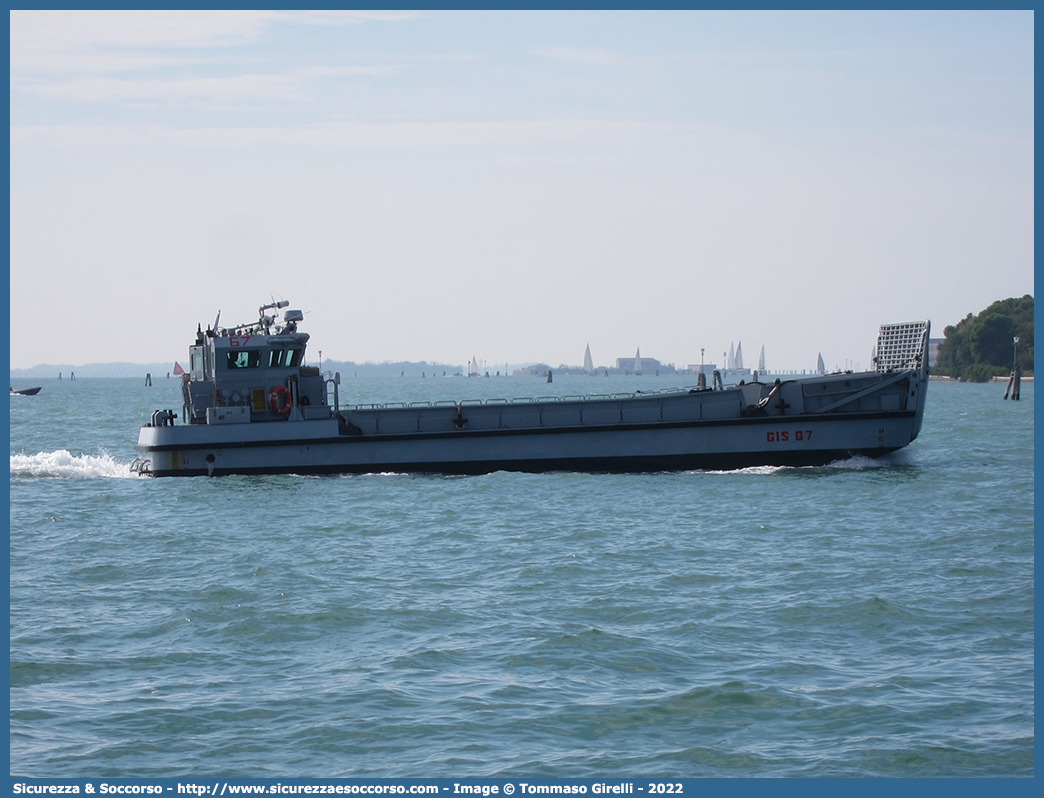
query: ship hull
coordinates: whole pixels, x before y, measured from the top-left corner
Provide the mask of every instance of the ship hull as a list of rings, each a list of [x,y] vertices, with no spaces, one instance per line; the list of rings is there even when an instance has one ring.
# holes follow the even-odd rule
[[[915,436],[920,421],[916,410],[822,416],[804,415],[781,417],[721,419],[551,427],[542,429],[498,429],[339,435],[336,420],[308,421],[278,425],[254,425],[258,434],[244,437],[242,424],[223,427],[144,427],[137,448],[149,464],[145,472],[155,476],[297,473],[306,474],[395,472],[475,474],[497,471],[546,472],[550,471],[635,472],[706,469],[734,469],[760,465],[775,466],[820,465],[854,455],[878,457],[908,445]]]

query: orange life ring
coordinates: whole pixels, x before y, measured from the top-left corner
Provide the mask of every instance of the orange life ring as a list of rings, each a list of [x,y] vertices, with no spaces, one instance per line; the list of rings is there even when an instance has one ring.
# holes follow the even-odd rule
[[[270,395],[270,406],[273,413],[280,416],[286,416],[290,413],[292,406],[291,396],[289,390],[283,385],[277,385],[273,389]]]

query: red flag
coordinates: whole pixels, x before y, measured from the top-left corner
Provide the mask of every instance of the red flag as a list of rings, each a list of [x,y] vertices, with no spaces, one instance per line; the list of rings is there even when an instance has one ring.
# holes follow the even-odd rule
[[[182,375],[186,373],[184,369],[183,369],[178,362],[175,362],[173,372],[174,375]]]

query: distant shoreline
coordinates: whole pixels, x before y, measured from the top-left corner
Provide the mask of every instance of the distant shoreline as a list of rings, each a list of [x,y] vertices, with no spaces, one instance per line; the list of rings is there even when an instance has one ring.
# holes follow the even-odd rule
[[[66,381],[84,379],[145,379],[146,374],[152,374],[152,380],[175,379],[173,374],[157,370],[149,371],[144,366],[132,372],[122,371],[115,373],[111,371],[104,373],[99,369],[78,373],[74,370],[60,372],[61,377],[49,371],[45,374],[40,372],[37,368],[31,369],[10,370],[10,380],[59,380]],[[370,368],[360,367],[356,370],[364,377],[417,377],[421,374],[394,374],[386,368]],[[964,382],[956,378],[943,375],[930,375],[929,380],[935,382]],[[438,375],[432,373],[425,375],[433,379],[447,377],[465,378],[468,374],[456,372],[452,374]],[[488,377],[514,377],[537,380],[539,376],[529,375],[497,374]],[[1009,376],[995,376],[988,382],[1004,384],[1009,380]],[[1021,376],[1022,383],[1034,383],[1034,376]],[[683,372],[675,372],[662,377],[691,376]],[[347,379],[358,378],[358,374],[341,377]],[[647,374],[646,377],[657,379],[659,375]],[[636,376],[613,373],[609,376]],[[600,374],[572,376],[601,376]]]
[[[929,375],[929,381],[952,382],[963,382],[957,378],[943,375]],[[1011,378],[1008,376],[996,376],[990,379],[990,383],[1005,383]],[[1020,378],[1021,382],[1033,383],[1034,379],[1032,375],[1026,376],[1025,375]]]
[[[9,369],[10,380],[28,380],[35,381],[51,379],[128,378],[144,380],[148,374],[153,382],[169,378],[176,379],[174,362],[134,363],[123,361],[79,365],[59,364],[39,364],[29,368]],[[323,359],[322,367],[323,372],[339,372],[344,380],[359,377],[468,377],[468,367],[432,361],[357,362]],[[578,373],[581,368],[573,366],[552,367],[541,363],[541,372],[533,374],[512,373],[516,370],[521,371],[526,367],[501,362],[499,370],[496,366],[483,368],[489,377],[511,376],[544,378],[549,370],[555,377]],[[769,380],[777,378],[784,380],[790,377],[812,377],[812,373],[784,372],[777,373],[767,370],[764,377]],[[594,376],[603,376],[603,372],[616,376],[626,376],[618,369],[602,365],[596,369]],[[693,372],[669,368],[662,376],[698,376]],[[930,381],[947,382],[959,382],[957,378],[944,375],[929,374]],[[1010,379],[1008,375],[992,377],[991,382],[1004,383]],[[1021,378],[1022,382],[1033,383],[1033,374],[1024,374]],[[643,376],[657,379],[661,374],[650,371]]]

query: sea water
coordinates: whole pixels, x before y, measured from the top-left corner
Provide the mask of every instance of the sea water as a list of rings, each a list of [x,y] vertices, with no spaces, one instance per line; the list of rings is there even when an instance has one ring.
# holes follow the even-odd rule
[[[176,379],[159,378],[151,388],[129,379],[45,380],[39,396],[10,398],[11,774],[41,777],[253,777],[1030,776],[1034,775],[1033,386],[1024,384],[1021,401],[1002,400],[1004,386],[931,383],[922,433],[909,448],[879,461],[853,459],[822,467],[644,474],[502,473],[460,478],[401,474],[146,479],[129,473],[137,431],[156,408],[182,410]],[[341,402],[381,402],[626,392],[682,385],[677,377],[426,379],[352,379],[340,385]]]

